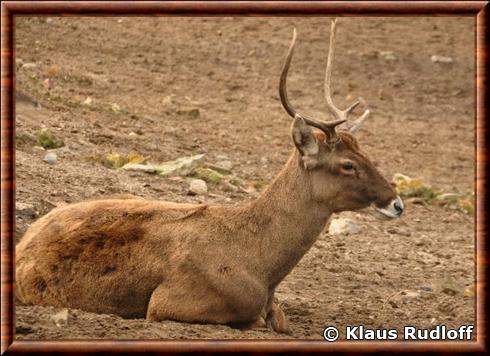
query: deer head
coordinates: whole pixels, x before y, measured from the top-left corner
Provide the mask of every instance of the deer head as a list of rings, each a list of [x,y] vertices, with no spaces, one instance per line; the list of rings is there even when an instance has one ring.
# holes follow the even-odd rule
[[[361,209],[373,204],[375,209],[387,217],[394,218],[398,217],[402,214],[404,206],[402,200],[396,194],[393,187],[378,171],[368,158],[360,149],[353,133],[359,129],[362,123],[369,114],[369,110],[365,110],[361,116],[354,120],[348,121],[348,117],[359,104],[359,100],[355,102],[346,109],[341,110],[334,105],[331,93],[330,84],[336,25],[336,19],[332,22],[324,88],[328,111],[335,120],[328,121],[310,118],[300,114],[293,108],[288,99],[286,85],[288,73],[296,41],[296,29],[294,29],[292,41],[281,73],[279,89],[282,104],[289,115],[293,118],[292,131],[292,138],[301,158],[302,168],[308,172],[313,199],[319,202],[325,202],[333,212]]]

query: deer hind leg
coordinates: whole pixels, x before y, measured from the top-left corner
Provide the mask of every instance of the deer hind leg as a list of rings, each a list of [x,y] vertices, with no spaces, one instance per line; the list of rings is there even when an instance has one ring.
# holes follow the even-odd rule
[[[182,285],[178,287],[174,286],[170,287],[162,284],[153,291],[148,306],[147,315],[147,319],[153,321],[173,320],[177,321],[205,323],[238,325],[251,322],[259,317],[260,313],[260,308],[236,308],[236,303],[233,303],[203,286],[199,287],[193,285],[194,289],[182,288]],[[255,313],[253,309],[257,310]]]

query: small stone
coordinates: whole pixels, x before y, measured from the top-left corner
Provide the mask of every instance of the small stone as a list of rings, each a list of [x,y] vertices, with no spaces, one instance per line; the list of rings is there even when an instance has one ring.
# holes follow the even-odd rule
[[[91,106],[93,102],[92,98],[91,97],[87,97],[82,103],[81,101],[81,105],[86,106]]]
[[[453,60],[451,57],[436,55],[432,55],[431,57],[431,61],[434,63],[441,63],[448,64],[453,62]]]
[[[37,67],[38,65],[35,63],[24,63],[21,68],[24,69],[33,69]]]
[[[204,180],[200,179],[193,179],[190,184],[189,189],[189,194],[192,195],[204,195],[208,192],[208,188],[206,183]]]
[[[69,316],[68,309],[65,308],[60,311],[52,316],[51,318],[57,327],[66,327],[68,324],[68,320]]]
[[[198,167],[200,168],[196,168],[193,172],[194,176],[207,182],[218,183],[223,179],[223,175],[220,173],[212,169],[208,168]]]
[[[155,169],[153,166],[144,164],[132,163],[128,163],[123,166],[122,167],[123,170],[132,171],[136,171],[148,173],[155,173]]]
[[[199,166],[203,162],[204,158],[204,154],[200,154],[195,156],[183,157],[179,158],[173,161],[165,162],[159,165],[155,165],[155,168],[159,175],[164,176],[172,176],[179,175],[184,176],[190,174],[194,168]]]
[[[146,163],[146,158],[140,154],[133,152],[132,152],[128,154],[127,158],[127,162],[130,163],[138,164],[142,164]]]
[[[446,285],[442,287],[442,293],[446,294],[450,296],[453,296],[457,294],[458,292],[458,291],[454,286],[450,285]]]
[[[57,160],[57,155],[53,152],[49,152],[44,156],[43,161],[44,161],[49,164],[55,164]]]
[[[400,196],[404,198],[417,197],[422,198],[425,200],[429,200],[435,197],[436,193],[431,187],[424,184],[421,180],[412,178],[409,177],[400,173],[396,173],[394,176],[392,181],[396,184],[396,191]]]
[[[32,204],[17,202],[15,204],[16,211],[16,215],[19,216],[23,216],[33,218],[37,216],[37,212]]]
[[[117,153],[110,153],[102,160],[102,164],[107,167],[110,168],[120,168],[126,164],[127,162],[126,158]]]
[[[121,108],[118,104],[114,103],[112,104],[111,105],[111,110],[115,113],[117,114],[121,112]]]
[[[466,287],[465,288],[463,293],[464,297],[465,297],[470,298],[468,297],[473,297],[475,293],[474,292],[475,288],[474,285],[471,285]]]
[[[402,294],[402,299],[408,300],[415,299],[419,298],[421,295],[419,292],[415,291],[404,291]]]
[[[436,196],[434,200],[435,204],[443,206],[448,205],[457,204],[459,199],[460,199],[461,195],[456,193],[444,193]]]
[[[396,61],[397,59],[393,51],[379,51],[379,55],[385,60],[388,61]]]
[[[356,234],[360,232],[361,228],[354,220],[346,218],[338,218],[332,220],[329,227],[328,233],[331,235],[348,234],[346,235],[352,234]]]
[[[184,116],[191,119],[196,119],[200,117],[200,112],[199,108],[183,108],[178,110],[177,109],[177,114]]]
[[[216,171],[222,174],[228,175],[232,173],[231,170],[233,167],[233,163],[230,161],[221,161],[221,162],[214,164],[209,164],[211,163],[206,164],[206,167]]]

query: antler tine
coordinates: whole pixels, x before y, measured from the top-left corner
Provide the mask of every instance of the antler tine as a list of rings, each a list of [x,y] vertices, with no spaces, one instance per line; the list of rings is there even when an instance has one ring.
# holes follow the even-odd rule
[[[300,117],[309,125],[317,128],[325,132],[329,133],[329,137],[336,137],[335,131],[334,127],[346,121],[343,119],[326,122],[321,121],[306,117],[300,114],[293,108],[288,99],[287,92],[287,78],[290,65],[296,42],[297,34],[296,27],[293,30],[293,35],[292,39],[283,68],[281,73],[279,87],[279,91],[281,102],[284,108],[291,117],[295,118]]]
[[[327,100],[327,107],[331,114],[338,120],[347,120],[348,116],[360,103],[359,99],[344,110],[341,110],[335,106],[333,102],[331,90],[331,84],[332,62],[334,54],[334,45],[336,30],[336,25],[337,19],[333,19],[331,26],[331,30],[329,44],[329,51],[328,53],[326,70],[324,87],[326,102]],[[360,126],[360,124],[369,114],[369,110],[366,110],[356,122],[356,126]]]
[[[366,119],[370,112],[369,110],[366,110],[360,117],[347,125],[347,131],[353,134],[354,133],[360,128],[364,120]]]

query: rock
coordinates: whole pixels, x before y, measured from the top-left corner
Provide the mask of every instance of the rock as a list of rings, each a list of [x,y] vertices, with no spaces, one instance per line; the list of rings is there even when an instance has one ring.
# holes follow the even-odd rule
[[[128,163],[123,166],[122,165],[122,169],[129,171],[136,171],[148,173],[155,173],[155,171],[156,171],[154,167],[150,165],[134,163]]]
[[[248,186],[241,188],[242,191],[248,194],[253,195],[257,194],[257,190],[252,186]]]
[[[396,173],[394,176],[392,181],[396,184],[396,190],[399,195],[403,198],[417,197],[422,198],[425,200],[430,200],[434,198],[437,194],[432,188],[424,184],[421,180],[412,178],[409,177],[400,173]]]
[[[228,160],[220,160],[222,161],[218,161],[216,164],[224,169],[231,171],[235,165],[234,164],[232,161]]]
[[[474,203],[472,199],[461,199],[460,201],[459,199],[457,206],[459,210],[467,214],[473,214],[474,212]]]
[[[128,154],[127,158],[127,162],[130,163],[139,164],[143,164],[146,162],[146,158],[140,154],[132,152]]]
[[[66,327],[68,324],[68,320],[69,316],[68,309],[65,308],[60,311],[52,316],[51,318],[57,327]]]
[[[453,193],[442,193],[444,194],[437,195],[435,198],[435,200],[436,204],[441,205],[445,205],[456,204],[461,196],[459,195],[461,194]]]
[[[441,292],[450,296],[454,296],[454,295],[458,294],[458,289],[454,286],[450,284],[445,284],[447,285],[442,286],[442,288]]]
[[[412,291],[406,290],[408,291],[403,291],[402,294],[401,298],[405,300],[409,300],[416,299],[420,297],[421,297],[421,293],[420,293],[416,291]]]
[[[336,218],[338,219],[333,219],[330,224],[328,232],[330,235],[349,234],[356,234],[360,232],[361,228],[354,220],[346,218]]]
[[[91,106],[93,102],[92,98],[91,97],[87,97],[84,101],[81,102],[81,105],[86,106]]]
[[[37,143],[41,146],[46,149],[50,149],[57,148],[64,146],[64,144],[63,140],[58,138],[48,129],[41,129],[36,132]]]
[[[29,334],[35,332],[36,328],[31,326],[32,325],[27,325],[21,322],[17,321],[16,324],[16,333],[19,334]]]
[[[110,168],[120,168],[126,164],[127,162],[126,158],[117,153],[110,153],[102,160],[102,164],[107,167]]]
[[[112,103],[111,106],[111,111],[112,111],[117,114],[121,112],[121,107],[117,104],[116,103]]]
[[[233,167],[233,163],[232,165],[231,161],[224,161],[225,164],[221,164],[224,162],[222,162],[215,164],[209,164],[211,163],[206,164],[206,167],[225,175],[228,175],[232,173],[231,170]]]
[[[44,156],[43,161],[44,161],[49,164],[55,164],[57,160],[57,156],[56,153],[52,152],[49,152]]]
[[[246,182],[242,179],[236,176],[230,176],[228,180],[231,185],[238,187],[244,187],[246,184]]]
[[[200,112],[199,108],[182,108],[177,110],[177,114],[184,116],[191,119],[196,119],[200,117]]]
[[[26,217],[33,218],[37,216],[37,212],[32,204],[17,202],[15,204],[16,211],[16,215],[18,216],[22,216]]]
[[[193,179],[190,184],[189,189],[189,194],[192,195],[204,195],[208,192],[208,188],[206,183],[204,180],[200,179]]]
[[[437,55],[432,55],[431,57],[431,61],[434,63],[441,63],[448,64],[453,62],[453,59],[450,57],[443,56]]]
[[[196,177],[201,179],[207,182],[215,183],[219,183],[223,178],[222,174],[210,168],[198,167],[193,171],[193,175]]]
[[[24,63],[21,68],[24,69],[33,69],[37,67],[38,65],[35,63]]]
[[[474,296],[475,292],[475,286],[473,285],[472,285],[465,287],[463,294],[465,298],[466,297],[469,298]]]
[[[379,51],[379,56],[383,58],[384,60],[389,61],[396,61],[397,59],[393,51]]]
[[[169,161],[155,166],[155,170],[157,171],[159,175],[164,176],[187,175],[191,173],[193,169],[199,166],[203,162],[204,158],[204,154],[200,154],[194,156],[177,158],[179,159],[173,161]]]

